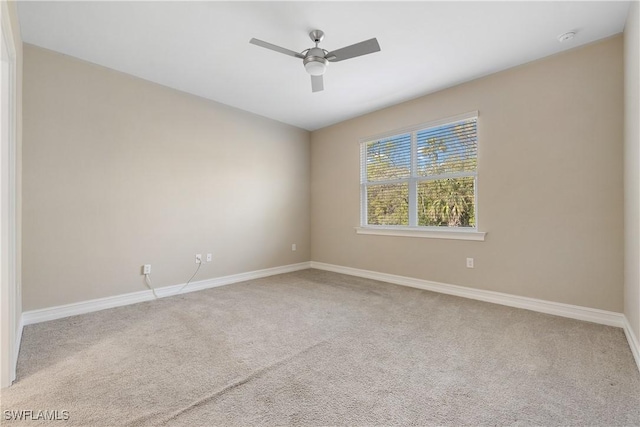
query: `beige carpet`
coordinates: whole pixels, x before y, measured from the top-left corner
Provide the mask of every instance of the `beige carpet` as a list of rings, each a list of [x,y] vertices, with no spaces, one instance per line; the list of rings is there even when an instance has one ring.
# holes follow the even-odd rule
[[[2,410],[68,410],[69,421],[52,422],[57,425],[115,426],[344,425],[640,425],[640,377],[621,329],[603,326],[321,271],[308,270],[25,327],[16,384],[2,393]],[[15,424],[38,425],[35,421]]]

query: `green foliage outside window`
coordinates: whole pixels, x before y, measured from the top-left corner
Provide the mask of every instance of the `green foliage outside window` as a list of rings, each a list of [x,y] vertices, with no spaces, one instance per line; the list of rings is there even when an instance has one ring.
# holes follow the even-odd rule
[[[409,210],[415,205],[417,226],[442,227],[475,227],[475,175],[477,164],[476,120],[466,121],[393,137],[382,140],[366,143],[366,189],[367,209],[366,216],[368,225],[409,226]],[[416,201],[410,201],[410,182],[415,182]],[[417,141],[412,159],[412,137]]]

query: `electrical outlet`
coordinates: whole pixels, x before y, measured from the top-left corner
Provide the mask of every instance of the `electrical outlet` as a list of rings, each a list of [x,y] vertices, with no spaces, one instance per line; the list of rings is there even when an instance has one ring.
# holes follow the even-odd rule
[[[143,266],[143,275],[147,275],[151,273],[151,265],[149,264],[147,264]]]
[[[466,267],[469,268],[474,268],[474,259],[472,258],[467,258],[466,261]]]
[[[200,254],[196,254],[195,257],[195,263],[198,264],[202,263],[202,255]]]
[[[210,253],[208,253],[206,257],[206,261],[209,262],[213,261],[212,260],[212,254]]]
[[[296,251],[297,250],[297,246],[295,243],[291,245],[291,249],[292,251]]]

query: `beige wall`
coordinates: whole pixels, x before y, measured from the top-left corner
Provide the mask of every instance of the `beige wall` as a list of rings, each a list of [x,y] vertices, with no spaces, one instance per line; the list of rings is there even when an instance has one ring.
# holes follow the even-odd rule
[[[616,37],[531,63],[344,122],[312,133],[312,219],[311,224],[312,260],[346,266],[620,312],[623,308],[623,181],[622,173],[623,61],[622,36]],[[359,138],[478,109],[479,155],[478,177],[479,229],[488,233],[484,242],[358,235],[353,230],[359,223]],[[465,257],[475,257],[475,269],[465,268]]]
[[[624,125],[624,150],[625,222],[625,265],[624,312],[636,336],[640,341],[640,170],[640,87],[639,83],[640,75],[639,57],[640,45],[639,21],[640,9],[638,2],[632,2],[624,32],[624,102],[625,106]]]
[[[195,270],[194,254],[213,252],[214,262],[204,265],[195,280],[308,261],[310,257],[309,226],[309,184],[310,152],[308,132],[33,46],[24,45],[24,109],[23,290],[25,311],[120,294],[146,289],[140,271],[142,264],[152,264],[152,282],[157,287],[185,283]],[[291,243],[297,243],[297,252],[292,252]]]
[[[623,311],[623,196],[622,191],[623,39],[618,36],[312,132],[310,149],[308,132],[32,46],[25,45],[24,200],[24,310],[30,310],[146,289],[139,268],[150,262],[154,287],[183,283],[194,270],[193,254],[213,252],[215,262],[204,265],[196,280],[304,261],[317,261],[615,311]],[[485,242],[356,235],[353,229],[359,222],[359,138],[464,112],[479,110],[479,224],[488,234]],[[465,269],[465,257],[475,257],[475,269]],[[290,243],[297,243],[298,252],[291,252]],[[311,170],[311,199],[309,193],[309,166]]]

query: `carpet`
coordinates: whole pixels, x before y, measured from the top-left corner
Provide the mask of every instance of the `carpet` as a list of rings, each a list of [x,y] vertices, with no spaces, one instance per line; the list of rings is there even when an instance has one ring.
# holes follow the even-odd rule
[[[68,421],[51,421],[55,425],[116,426],[364,425],[582,425],[640,425],[640,375],[621,329],[317,270],[305,270],[29,326],[24,329],[16,383],[1,393],[2,425],[35,425],[33,421],[7,421],[5,411],[28,410],[67,411]]]

